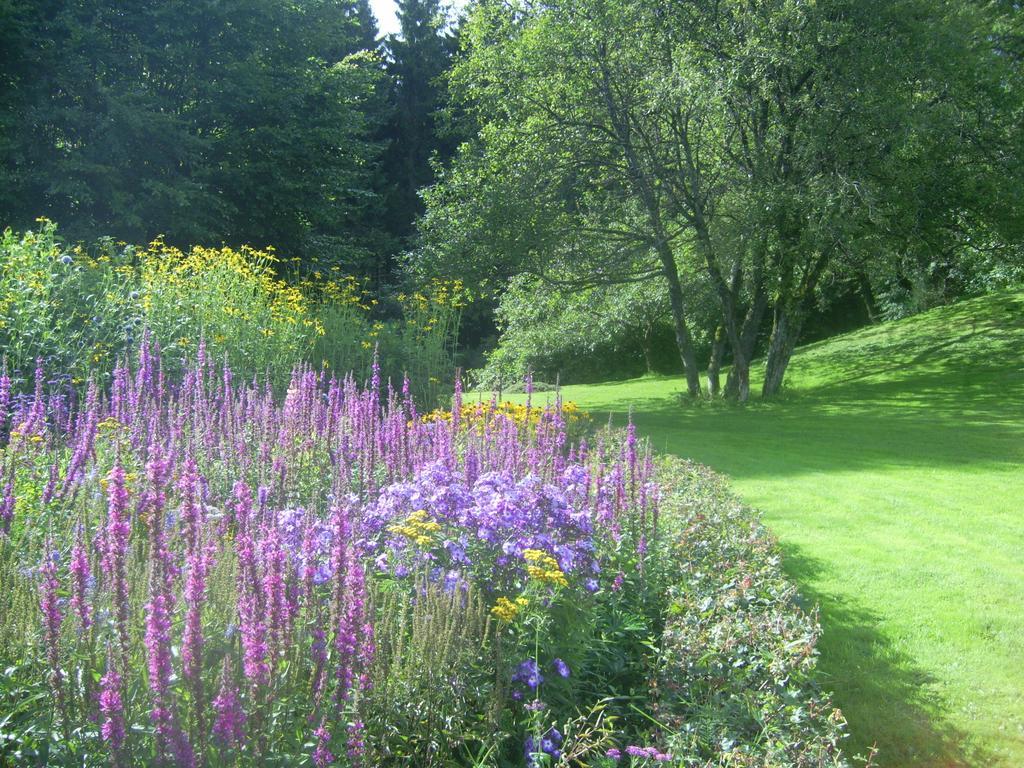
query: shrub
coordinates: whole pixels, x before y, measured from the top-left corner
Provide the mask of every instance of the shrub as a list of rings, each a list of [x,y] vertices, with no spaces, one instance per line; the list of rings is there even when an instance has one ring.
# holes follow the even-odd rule
[[[661,642],[656,715],[667,730],[667,743],[684,766],[729,765],[749,767],[792,766],[816,767],[845,765],[839,746],[845,734],[845,720],[815,684],[816,641],[821,631],[814,614],[804,612],[795,589],[782,573],[779,548],[753,511],[741,504],[729,491],[723,480],[703,466],[667,458],[660,474],[666,504],[680,512],[671,561],[677,570],[669,594],[668,616]]]
[[[488,388],[502,389],[521,381],[528,370],[547,381],[579,382],[679,370],[679,360],[670,325],[667,294],[657,282],[602,286],[578,290],[560,289],[526,275],[513,278],[501,296],[496,315],[501,334],[498,347],[489,354],[485,367],[476,373],[477,384]]]
[[[315,337],[325,332],[314,306],[300,288],[289,285],[276,276],[278,260],[271,251],[258,251],[245,246],[237,251],[229,248],[209,249],[196,246],[184,253],[157,240],[144,250],[128,249],[127,256],[135,265],[144,326],[161,342],[169,360],[193,358],[200,343],[205,342],[207,355],[224,361],[243,378],[266,374],[275,382],[286,381],[295,362],[309,358]]]
[[[279,259],[272,250],[191,247],[186,252],[158,240],[143,248],[101,240],[90,249],[63,245],[52,222],[42,221],[38,231],[18,234],[6,229],[0,242],[0,341],[17,390],[30,390],[37,358],[66,378],[67,385],[80,386],[92,375],[106,376],[117,359],[131,355],[146,332],[167,352],[168,375],[179,373],[178,360],[196,360],[202,345],[205,357],[227,363],[238,378],[268,377],[279,392],[287,386],[293,365],[304,360],[343,375],[351,371],[362,380],[370,376],[374,355],[383,365],[383,375],[398,387],[408,373],[418,399],[433,404],[454,373],[454,344],[462,301],[459,285],[435,282],[424,291],[401,299],[396,306],[397,317],[372,320],[373,304],[353,277],[341,275],[336,268],[299,277],[299,263]]]
[[[133,283],[133,271],[128,261],[102,256],[103,262],[87,258],[82,248],[67,248],[56,236],[56,225],[41,219],[39,230],[17,234],[7,228],[0,238],[0,347],[13,375],[13,386],[17,389],[30,389],[37,359],[43,359],[51,373],[65,377],[67,383],[81,384],[92,370],[109,370],[111,359],[137,331],[140,313],[126,306],[130,291],[125,289],[125,283]]]

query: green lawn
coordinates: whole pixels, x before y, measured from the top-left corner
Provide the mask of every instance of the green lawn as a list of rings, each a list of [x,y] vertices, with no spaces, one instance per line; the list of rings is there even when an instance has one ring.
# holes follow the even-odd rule
[[[633,420],[658,448],[700,461],[729,475],[743,498],[760,509],[785,548],[788,570],[808,599],[820,605],[824,633],[820,646],[822,680],[848,718],[855,752],[877,744],[882,766],[1024,765],[1024,293],[974,300],[804,347],[793,360],[784,399],[742,407],[682,401],[679,378],[651,377],[611,384],[565,387],[562,394],[599,418],[633,409]]]

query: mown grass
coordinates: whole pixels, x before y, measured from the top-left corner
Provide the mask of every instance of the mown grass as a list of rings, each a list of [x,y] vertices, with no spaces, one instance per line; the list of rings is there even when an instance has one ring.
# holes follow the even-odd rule
[[[697,460],[729,475],[744,500],[762,509],[786,554],[786,569],[808,600],[820,605],[824,633],[820,646],[822,683],[832,689],[849,722],[853,752],[877,745],[880,766],[1024,765],[1024,293],[977,299],[804,347],[793,360],[784,397],[772,403],[754,402],[744,407],[683,401],[678,377],[651,377],[609,384],[565,387],[562,395],[588,409],[595,418],[622,418],[631,407],[635,422],[659,449]]]

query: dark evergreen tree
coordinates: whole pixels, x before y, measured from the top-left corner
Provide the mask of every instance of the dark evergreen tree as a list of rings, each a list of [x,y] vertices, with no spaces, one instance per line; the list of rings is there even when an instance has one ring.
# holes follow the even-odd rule
[[[0,81],[0,214],[4,225],[24,226],[41,214],[56,219],[70,236],[88,239],[104,234],[139,242],[163,233],[171,243],[272,244],[291,255],[364,265],[376,243],[381,201],[374,187],[378,175],[381,67],[375,52],[376,27],[365,0],[187,0],[108,2],[101,0],[12,0],[0,6],[0,47],[5,61]]]
[[[413,231],[416,218],[424,209],[418,193],[435,180],[431,160],[436,157],[443,161],[452,155],[452,141],[442,136],[442,115],[446,102],[446,87],[442,77],[451,64],[454,48],[454,38],[450,33],[445,13],[438,0],[399,0],[398,16],[401,27],[401,34],[387,40],[388,60],[387,69],[392,79],[391,118],[385,132],[389,145],[385,155],[385,169],[389,185],[386,227],[393,236],[395,250],[405,247]]]

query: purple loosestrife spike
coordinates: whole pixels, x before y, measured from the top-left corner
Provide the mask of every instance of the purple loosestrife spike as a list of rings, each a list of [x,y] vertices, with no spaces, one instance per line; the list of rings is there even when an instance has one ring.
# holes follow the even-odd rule
[[[266,682],[270,672],[267,657],[266,627],[263,621],[265,610],[262,598],[262,591],[258,571],[256,551],[249,531],[239,533],[235,543],[238,563],[238,602],[239,624],[243,650],[243,671],[254,687],[258,687]]]
[[[330,752],[329,747],[331,736],[324,723],[322,723],[313,733],[317,740],[317,745],[313,754],[312,759],[317,768],[324,768],[334,762],[334,755]]]
[[[8,408],[11,401],[11,381],[7,371],[6,358],[0,364],[0,431],[2,431],[9,417]]]
[[[105,550],[102,566],[112,594],[114,613],[122,658],[123,667],[126,672],[129,652],[129,600],[126,559],[131,527],[130,511],[128,505],[129,497],[125,482],[125,473],[119,462],[112,469],[108,476],[108,511],[105,535]]]
[[[190,550],[197,550],[199,546],[198,539],[203,521],[203,511],[199,496],[199,484],[198,469],[195,461],[190,455],[184,462],[180,478],[178,482],[178,489],[182,499],[181,519],[185,529],[186,545]]]
[[[148,677],[152,703],[151,718],[155,726],[158,752],[161,762],[165,762],[168,750],[177,740],[175,720],[171,702],[170,681],[172,673],[171,644],[170,632],[172,611],[167,594],[163,594],[163,577],[155,572],[151,582],[150,599],[146,606],[146,616],[145,643],[147,651]]]
[[[356,766],[360,765],[360,759],[364,753],[365,749],[365,743],[363,738],[363,734],[365,726],[362,721],[357,719],[349,725],[347,729],[348,733],[346,748],[346,753],[350,761],[351,765]]]
[[[15,507],[15,499],[13,491],[13,480],[6,483],[3,487],[2,495],[0,495],[0,533],[6,534],[10,531],[10,527],[13,519]]]
[[[48,504],[52,499],[56,490],[57,483],[59,475],[59,467],[56,462],[50,464],[48,481],[44,487],[41,500],[44,505]]]
[[[185,592],[186,615],[181,649],[183,674],[193,690],[193,697],[197,713],[202,713],[203,684],[201,674],[203,649],[202,612],[206,597],[206,576],[209,563],[207,553],[201,548],[201,542],[197,542],[194,548],[190,548],[186,558],[188,574],[186,579]],[[204,729],[201,717],[198,717],[197,732],[202,736]]]
[[[98,391],[95,381],[90,381],[86,397],[85,410],[79,414],[75,433],[74,448],[65,473],[65,480],[60,492],[61,498],[65,498],[73,488],[80,482],[84,467],[94,449],[98,419]]]
[[[51,687],[60,710],[63,715],[63,678],[59,658],[59,643],[61,626],[64,618],[59,592],[60,585],[57,575],[57,554],[53,549],[50,541],[47,537],[44,559],[40,568],[42,580],[40,586],[40,609],[42,614],[47,658],[50,668],[50,678]]]
[[[241,481],[236,481],[233,488],[234,501],[232,505],[232,509],[239,532],[243,533],[248,531],[249,522],[252,514],[253,499],[251,490],[248,485]]]
[[[266,611],[271,668],[275,667],[283,648],[283,639],[285,634],[286,606],[285,581],[284,582],[285,555],[281,547],[278,524],[272,523],[266,526],[260,547],[260,557],[263,575],[263,601]]]
[[[86,631],[92,624],[92,607],[89,602],[87,595],[88,586],[91,575],[91,570],[88,555],[88,543],[85,539],[85,527],[83,523],[79,523],[76,527],[75,543],[72,550],[70,568],[72,579],[72,596],[71,603],[72,607],[79,618],[81,628]]]
[[[124,744],[126,733],[124,711],[121,690],[122,683],[112,651],[108,651],[107,670],[101,681],[101,690],[99,698],[99,706],[104,719],[101,728],[101,735],[111,751],[112,762],[116,767],[123,764],[122,748]]]
[[[233,678],[230,657],[225,656],[223,665],[219,692],[212,702],[215,718],[212,731],[215,738],[228,747],[232,747],[240,744],[244,736],[246,716],[239,698],[238,689]]]
[[[46,401],[43,388],[45,375],[42,358],[36,358],[35,384],[33,400],[26,419],[20,428],[21,432],[26,435],[33,435],[40,434],[45,429]]]

